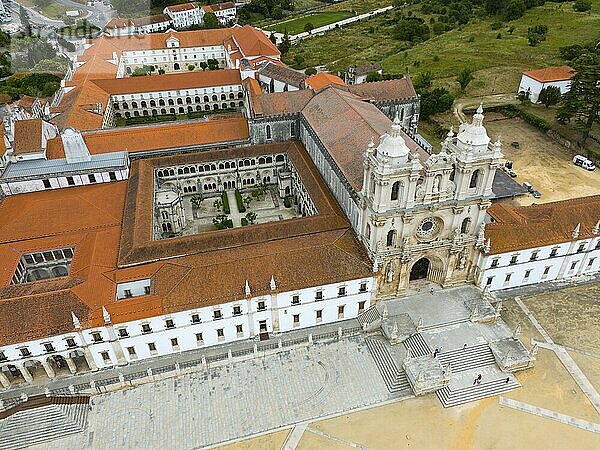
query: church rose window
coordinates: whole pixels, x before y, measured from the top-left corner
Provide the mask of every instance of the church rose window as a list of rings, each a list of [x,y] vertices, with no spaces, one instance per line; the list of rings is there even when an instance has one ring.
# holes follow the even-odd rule
[[[416,231],[416,235],[418,239],[423,240],[432,240],[439,234],[443,227],[443,223],[441,219],[436,217],[431,218],[427,218],[422,220],[418,226]]]

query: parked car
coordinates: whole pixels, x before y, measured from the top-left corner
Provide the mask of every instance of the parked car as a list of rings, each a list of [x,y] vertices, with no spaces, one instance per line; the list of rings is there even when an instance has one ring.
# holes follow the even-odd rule
[[[541,198],[542,194],[539,191],[535,190],[532,193],[533,197],[537,199]]]
[[[533,193],[535,190],[532,185],[528,182],[523,182],[523,186],[529,193]]]
[[[505,172],[512,178],[516,178],[517,177],[517,173],[511,168],[505,168]]]
[[[505,168],[508,169],[513,169],[513,162],[507,160],[504,165]]]
[[[520,148],[520,145],[518,141],[513,141],[512,143],[511,141],[511,146],[514,148]]]
[[[595,170],[596,166],[595,165],[592,161],[585,157],[581,155],[575,155],[573,159],[573,163],[576,165],[588,170],[591,171]]]

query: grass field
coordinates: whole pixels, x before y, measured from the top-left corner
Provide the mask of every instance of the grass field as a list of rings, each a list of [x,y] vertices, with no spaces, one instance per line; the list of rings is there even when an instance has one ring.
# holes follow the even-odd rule
[[[62,18],[67,10],[72,10],[78,8],[70,8],[58,3],[52,3],[47,6],[40,9],[34,6],[33,0],[18,0],[24,6],[38,10],[41,14],[49,18],[54,19],[58,19]]]
[[[390,28],[385,22],[393,17],[391,13],[332,32],[305,40],[294,46],[284,60],[295,67],[327,65],[330,70],[344,71],[348,66],[368,62],[380,62],[387,73],[416,75],[429,70],[436,79],[436,84],[448,87],[455,91],[459,88],[454,78],[463,68],[473,68],[476,78],[467,89],[466,96],[516,91],[521,71],[553,65],[563,64],[558,51],[561,46],[600,40],[600,0],[593,0],[592,13],[577,13],[572,10],[572,3],[548,3],[528,11],[524,17],[506,24],[499,30],[491,30],[492,19],[482,20],[433,38],[410,48],[407,43],[393,39],[389,34]],[[549,29],[547,40],[536,47],[530,47],[527,42],[527,28],[536,24],[546,24]],[[508,33],[509,26],[515,27],[513,33]],[[408,8],[418,11],[417,5]],[[502,39],[496,39],[499,32]]]
[[[336,22],[353,16],[354,14],[349,11],[337,11],[333,12],[319,12],[303,16],[290,20],[281,22],[275,25],[264,28],[269,31],[276,31],[282,33],[286,31],[291,35],[299,34],[305,31],[304,27],[307,23],[311,23],[316,28]]]

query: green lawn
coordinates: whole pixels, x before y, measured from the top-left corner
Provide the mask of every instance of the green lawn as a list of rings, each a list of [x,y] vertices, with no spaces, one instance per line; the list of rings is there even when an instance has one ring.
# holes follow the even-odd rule
[[[316,28],[327,25],[353,16],[354,14],[349,11],[338,11],[334,12],[319,12],[303,16],[290,20],[286,20],[272,26],[264,28],[269,31],[276,31],[282,33],[286,31],[291,35],[299,34],[305,31],[304,27],[308,23],[312,23],[315,29]]]
[[[577,13],[572,10],[572,3],[548,3],[528,11],[524,17],[506,24],[499,30],[491,30],[492,19],[482,20],[451,31],[414,46],[394,39],[390,35],[390,26],[385,22],[393,17],[392,13],[305,40],[293,46],[290,52],[283,60],[297,68],[321,65],[327,65],[331,70],[343,71],[350,65],[372,62],[380,62],[387,73],[416,75],[424,71],[430,71],[436,79],[436,84],[446,86],[456,91],[458,87],[454,77],[464,68],[471,68],[476,71],[476,79],[468,86],[466,94],[472,96],[494,93],[516,92],[521,72],[525,70],[564,64],[558,52],[560,47],[573,44],[600,40],[600,0],[593,0],[592,13]],[[536,24],[546,24],[549,29],[547,40],[536,47],[529,47],[526,37],[528,27]],[[418,12],[418,4],[406,9]],[[515,27],[513,33],[508,33],[509,26]],[[499,32],[502,39],[496,39]]]

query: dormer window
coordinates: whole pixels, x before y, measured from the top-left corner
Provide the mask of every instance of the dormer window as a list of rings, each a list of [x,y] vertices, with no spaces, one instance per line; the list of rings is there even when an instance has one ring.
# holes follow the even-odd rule
[[[146,295],[149,295],[151,291],[151,279],[141,279],[143,280],[138,280],[121,283],[117,284],[117,291],[116,296],[118,301],[119,300]]]

